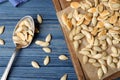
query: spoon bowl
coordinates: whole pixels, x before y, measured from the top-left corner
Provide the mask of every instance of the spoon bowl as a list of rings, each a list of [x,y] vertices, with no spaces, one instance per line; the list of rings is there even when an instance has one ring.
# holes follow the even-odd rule
[[[20,27],[25,26],[26,23],[27,27],[29,26],[29,27],[33,34],[32,37],[31,41],[26,44],[28,45],[24,45],[18,44],[14,41],[14,38],[13,41],[15,46],[20,46],[21,48],[25,48],[29,46],[32,41],[32,40],[34,36],[35,26],[33,18],[30,16],[26,16],[21,19],[20,20],[17,24],[13,32],[13,37],[15,34],[16,30]],[[29,24],[24,21],[27,21],[31,24]]]

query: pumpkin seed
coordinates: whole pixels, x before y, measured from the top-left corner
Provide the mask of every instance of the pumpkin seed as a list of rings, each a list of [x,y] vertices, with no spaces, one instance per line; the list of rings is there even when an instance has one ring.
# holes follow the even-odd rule
[[[38,13],[37,17],[37,21],[41,24],[42,22],[42,18]]]
[[[28,30],[27,32],[31,35],[35,34],[33,33],[32,30]]]
[[[118,3],[116,3],[112,4],[114,3],[109,3],[111,10],[119,10],[120,8],[120,4]]]
[[[49,43],[47,42],[42,41],[38,40],[34,42],[36,43],[34,44],[44,47],[48,47],[49,45]]]
[[[92,13],[94,13],[98,10],[94,7],[87,10],[89,11],[87,12]]]
[[[66,26],[69,31],[71,31],[73,27],[72,22],[69,20],[66,21]]]
[[[73,35],[71,31],[69,34],[69,38],[72,42],[74,36]]]
[[[74,41],[73,44],[75,50],[77,51],[79,47],[79,42],[78,41]]]
[[[92,7],[92,3],[88,0],[85,0],[87,4],[89,4],[90,7]]]
[[[52,41],[51,40],[51,34],[48,34],[46,37],[45,41],[48,42]]]
[[[77,34],[75,37],[74,35],[74,40],[79,40],[83,38],[85,36],[81,33]]]
[[[20,32],[24,29],[22,27],[18,27],[15,31],[15,33]],[[21,21],[21,23],[22,23],[22,22]]]
[[[104,10],[100,15],[100,16],[104,17],[110,14],[108,10]]]
[[[104,3],[104,1],[107,2],[109,0],[102,0]]]
[[[119,60],[118,59],[114,57],[113,60],[114,63],[117,63]]]
[[[77,20],[78,21],[79,20],[79,17],[78,17],[78,10],[75,9],[73,13],[73,18],[72,19],[73,19],[73,21],[75,21],[73,22],[73,26],[74,24],[77,25],[75,24]],[[75,22],[75,23],[74,22]]]
[[[44,64],[45,66],[49,64],[50,60],[50,57],[48,56],[47,55],[44,59]]]
[[[100,13],[96,12],[93,14],[93,17],[97,17],[99,14]]]
[[[38,63],[36,61],[32,61],[31,63],[33,67],[39,69],[40,67]]]
[[[98,62],[102,65],[106,65],[106,64],[105,60],[101,59],[99,59]]]
[[[103,71],[100,67],[97,72],[99,80],[100,79],[101,79],[103,75]]]
[[[93,56],[93,58],[98,59],[99,59],[104,55],[100,54],[97,54]]]
[[[79,50],[79,53],[85,55],[89,55],[90,53],[90,52],[85,50],[81,50],[80,52]]]
[[[98,46],[99,45],[99,41],[100,40],[96,39],[94,41],[94,46]]]
[[[86,9],[90,9],[91,8],[89,4],[84,4],[84,5]]]
[[[111,47],[111,51],[115,54],[117,54],[117,48],[113,46]]]
[[[61,18],[64,25],[67,25],[67,16],[64,12],[64,14],[62,14]]]
[[[65,0],[69,2],[72,0]]]
[[[62,80],[67,80],[67,76],[69,75],[65,74],[59,79]]]
[[[23,21],[19,24],[19,28],[25,25],[24,21]]]
[[[112,45],[112,40],[108,37],[107,36],[106,40],[109,45]]]
[[[112,40],[112,42],[114,45],[119,44],[119,40]]]
[[[87,25],[83,24],[81,25],[82,29],[87,30],[88,30],[88,29]]]
[[[88,61],[88,57],[87,56],[83,56],[83,62],[85,65]]]
[[[13,36],[13,40],[16,41],[20,41],[21,39],[17,36]]]
[[[28,27],[30,29],[32,28],[30,27],[31,25],[29,21],[28,20],[24,20],[24,25]]]
[[[119,18],[115,15],[114,15],[110,17],[109,21],[111,24],[115,24],[117,22],[117,18]]]
[[[103,57],[102,58],[102,59],[107,61],[107,58],[109,57],[105,56]]]
[[[104,65],[101,66],[104,73],[106,74],[107,72],[107,67]]]
[[[83,2],[80,2],[80,5],[81,9],[85,10],[85,6],[82,5],[84,5]]]
[[[101,52],[102,50],[100,47],[96,46],[95,46],[92,48],[96,51]]]
[[[71,19],[73,16],[73,12],[70,12],[67,17],[67,18]]]
[[[94,0],[95,4],[95,8],[98,4],[98,1],[100,0]]]
[[[0,39],[0,45],[4,45],[5,44],[4,40]]]
[[[68,60],[68,57],[64,55],[60,55],[58,58],[61,60]]]
[[[73,17],[71,21],[74,27],[75,25],[76,27],[76,21]]]
[[[113,57],[119,57],[119,54],[115,53],[109,54]]]
[[[19,32],[15,34],[22,40],[25,41],[25,37],[23,33]]]
[[[91,34],[88,32],[84,30],[81,30],[82,34],[84,34],[87,38],[91,39]]]
[[[77,26],[81,25],[84,21],[85,20],[84,16],[80,19],[79,20],[76,24],[77,24]]]
[[[78,26],[76,29],[76,33],[74,34],[79,34],[81,30],[81,27]]]
[[[44,52],[45,51],[47,53],[51,53],[51,49],[47,47],[46,48],[42,48]]]
[[[92,22],[93,26],[95,26],[97,22],[97,18],[94,16],[93,15]]]
[[[71,2],[70,7],[76,9],[80,7],[80,4],[77,2]]]
[[[27,32],[26,31],[22,31],[22,32],[24,36],[25,40],[27,40],[28,36]]]
[[[104,25],[106,29],[114,28],[113,27],[113,25],[109,23],[105,22]]]
[[[112,58],[113,57],[109,56],[107,58],[107,63],[109,66],[112,62]]]
[[[29,35],[28,36],[27,41],[28,43],[32,41],[33,36]]]
[[[93,55],[93,56],[97,54],[97,51],[91,50],[91,55]]]
[[[2,34],[4,32],[5,26],[0,26],[0,34]]]
[[[91,58],[87,61],[90,63],[95,63],[96,61],[96,60]]]
[[[87,42],[91,45],[95,44],[94,43],[94,37],[92,35],[90,39],[88,38],[87,37]]]
[[[116,68],[116,67],[115,63],[112,63],[108,65],[112,68]]]

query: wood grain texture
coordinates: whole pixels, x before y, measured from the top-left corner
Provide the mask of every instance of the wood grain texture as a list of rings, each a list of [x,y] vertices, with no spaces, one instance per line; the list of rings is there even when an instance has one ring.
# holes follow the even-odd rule
[[[62,9],[60,3],[60,1],[58,0],[54,0],[53,2],[56,12],[63,10]]]
[[[69,74],[68,75],[68,80],[77,80],[77,79],[70,57],[63,34],[60,27],[59,23],[57,19],[55,10],[54,9],[53,4],[51,0],[42,0],[44,1],[38,0],[29,0],[29,2],[25,3],[20,6],[16,8],[11,5],[11,3],[7,2],[0,4],[0,25],[5,25],[5,30],[4,32],[0,37],[1,38],[5,40],[5,45],[3,46],[0,45],[0,77],[1,77],[6,66],[12,54],[15,47],[12,40],[12,33],[16,24],[19,20],[21,18],[27,15],[29,15],[33,17],[35,21],[37,27],[39,28],[40,32],[39,34],[35,34],[34,40],[33,41],[31,45],[27,48],[21,50],[17,56],[12,68],[12,69],[10,72],[8,80],[59,80],[61,76],[65,73]],[[52,40],[49,47],[52,49],[52,53],[50,54],[45,53],[40,46],[35,45],[34,42],[37,40],[44,40],[48,33],[51,33],[52,35]],[[31,65],[31,61],[34,60],[38,62],[40,64],[41,68],[39,69],[34,69]],[[48,54],[51,58],[50,63],[48,66],[44,66],[43,63],[45,56],[47,56]],[[38,14],[42,15],[43,19],[43,23],[40,25],[39,26],[36,19],[36,15]],[[60,55],[63,54],[64,54],[70,58],[66,61],[60,61],[58,58],[59,54]]]

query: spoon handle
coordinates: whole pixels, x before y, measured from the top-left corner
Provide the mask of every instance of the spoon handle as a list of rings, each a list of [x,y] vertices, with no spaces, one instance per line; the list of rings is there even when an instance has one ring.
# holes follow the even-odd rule
[[[7,77],[12,65],[15,58],[17,54],[17,52],[18,52],[20,48],[17,48],[16,46],[16,48],[12,55],[6,68],[1,78],[1,80],[7,80]]]

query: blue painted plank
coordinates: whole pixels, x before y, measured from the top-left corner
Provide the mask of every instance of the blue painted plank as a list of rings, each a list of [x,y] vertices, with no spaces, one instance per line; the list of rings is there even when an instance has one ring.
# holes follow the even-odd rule
[[[73,67],[41,67],[40,69],[36,69],[32,67],[12,67],[12,70],[11,71],[8,79],[10,80],[14,80],[14,78],[21,78],[18,80],[22,79],[20,80],[28,80],[30,78],[34,80],[59,80],[61,76],[65,74],[66,72],[68,75],[68,80],[76,80],[75,76],[76,78],[76,76],[74,72]],[[0,67],[0,76],[1,76],[5,68],[6,67]]]
[[[13,65],[13,66],[18,67],[27,67],[31,66],[31,61],[35,60],[36,61],[42,66],[44,66],[43,63],[43,61],[45,57],[47,54],[45,55],[35,56],[31,56],[27,57],[29,56],[25,56],[19,57],[21,56],[17,57],[16,58],[16,59]],[[71,60],[70,59],[65,61],[61,61],[59,60],[57,55],[53,54],[56,56],[50,55],[49,54],[50,58],[50,62],[48,66],[49,67],[63,67],[61,66],[68,67],[73,67],[71,63]],[[0,57],[0,67],[5,67],[6,66],[8,62],[10,57]]]
[[[26,15],[30,15],[34,17],[36,17],[36,14],[41,14],[42,15],[44,19],[57,19],[56,16],[54,8],[52,2],[52,0],[43,0],[45,1],[37,0],[30,0],[30,1],[24,4],[17,8],[14,8],[9,2],[3,3],[5,4],[0,4],[0,19],[18,19]]]

